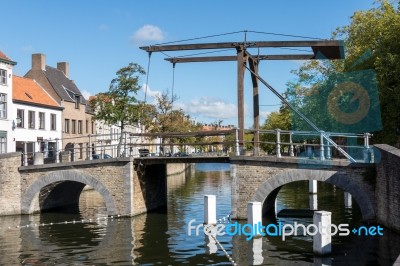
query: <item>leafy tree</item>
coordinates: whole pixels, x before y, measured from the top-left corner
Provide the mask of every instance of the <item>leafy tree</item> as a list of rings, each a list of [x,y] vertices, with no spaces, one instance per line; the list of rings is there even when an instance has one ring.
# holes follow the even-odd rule
[[[273,112],[269,114],[265,122],[261,127],[261,130],[274,130],[278,129],[285,130],[290,130],[291,124],[290,113],[288,107],[282,106],[279,111]],[[276,135],[272,134],[260,133],[261,148],[265,151],[270,152],[275,152],[275,144],[262,143],[265,142],[271,142],[276,143]],[[281,142],[287,142],[288,140],[287,135],[281,135]]]
[[[294,72],[297,76],[297,80],[288,84],[287,97],[295,105],[318,126],[325,131],[369,132],[377,131],[374,135],[373,141],[394,144],[398,143],[400,130],[400,75],[400,34],[400,14],[388,0],[377,0],[377,6],[366,11],[356,11],[352,17],[349,25],[338,29],[332,34],[333,38],[344,39],[346,48],[346,60],[319,60],[307,62]],[[294,129],[308,130],[306,124],[300,120],[292,121]],[[364,115],[361,111],[360,120],[357,115],[348,115],[360,113],[361,107],[370,111]],[[352,84],[352,90],[342,84]],[[336,94],[331,94],[335,88],[339,88]],[[364,89],[367,94],[359,94],[363,91],[356,87]],[[363,101],[362,95],[370,101]],[[332,108],[332,103],[336,104],[336,108]]]
[[[111,81],[108,92],[98,94],[90,100],[90,105],[95,111],[94,119],[101,121],[108,125],[114,125],[119,127],[121,134],[119,138],[119,142],[117,148],[117,153],[120,154],[121,150],[121,146],[123,138],[122,134],[126,125],[130,125],[138,122],[140,112],[138,102],[136,98],[137,91],[140,89],[139,82],[140,75],[144,75],[145,72],[141,66],[135,63],[130,63],[129,65],[119,69],[116,73],[117,77]]]
[[[173,109],[173,104],[177,99],[176,95],[169,96],[168,90],[156,96],[156,103],[153,105],[147,105],[142,109],[143,113],[143,118],[141,121],[149,132],[156,133],[181,132],[188,132],[192,131],[196,128],[191,121],[189,115],[186,115],[182,109]],[[165,144],[170,144],[172,151],[172,147],[174,144],[185,143],[189,143],[194,142],[195,138],[194,137],[178,138],[168,138],[168,142],[165,137],[161,137],[161,141],[163,148]]]

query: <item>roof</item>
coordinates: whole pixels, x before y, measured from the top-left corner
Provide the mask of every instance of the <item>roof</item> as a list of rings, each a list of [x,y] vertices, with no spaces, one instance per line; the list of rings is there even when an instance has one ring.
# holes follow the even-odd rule
[[[56,101],[49,96],[45,90],[41,88],[39,84],[34,80],[27,78],[17,76],[13,75],[13,88],[12,86],[13,94],[13,101],[20,101],[26,103],[30,103],[35,105],[39,105],[49,107],[60,108]]]
[[[64,101],[75,102],[75,95],[82,96],[81,92],[80,91],[72,80],[68,79],[62,71],[56,68],[50,67],[51,66],[46,66],[46,71],[43,72],[46,76],[48,80],[56,92]],[[86,104],[86,99],[85,101],[84,97],[80,97],[80,102],[84,104]]]
[[[1,51],[0,52],[0,62],[3,62],[8,63],[14,65],[18,64],[17,63],[13,61],[9,58]]]

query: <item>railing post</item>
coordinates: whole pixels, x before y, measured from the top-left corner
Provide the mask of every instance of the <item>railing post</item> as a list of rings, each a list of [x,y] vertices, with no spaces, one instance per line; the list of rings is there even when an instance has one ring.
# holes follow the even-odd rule
[[[328,141],[327,139],[326,141],[326,159],[330,160],[331,158],[332,160],[331,153],[331,147],[329,142]],[[326,135],[329,137],[329,136],[327,133]]]
[[[325,160],[324,149],[324,131],[321,130],[320,133],[320,160],[323,160],[321,161]]]
[[[255,156],[259,156],[260,154],[260,150],[259,133],[259,129],[256,129],[254,133],[253,142],[253,155]]]
[[[59,140],[58,138],[54,139],[56,140],[55,151],[55,163],[59,163],[60,162],[59,153],[59,146],[58,142]]]
[[[239,136],[238,128],[235,128],[235,155],[238,156],[240,155],[239,144],[239,140],[238,136]]]
[[[280,129],[276,129],[276,156],[277,158],[281,158],[281,150],[280,152],[281,146],[281,137],[280,135],[281,131]]]
[[[88,153],[89,160],[93,160],[92,153],[92,145],[91,140],[91,136],[90,134],[88,135],[89,139],[89,145],[88,149],[89,149],[88,151],[89,155]]]
[[[290,144],[289,151],[289,156],[292,157],[294,156],[294,149],[292,137],[293,133],[292,130],[289,134],[289,140]]]
[[[364,133],[364,149],[363,153],[364,161],[365,163],[369,163],[370,162],[369,149],[370,149],[369,144],[369,140],[370,134],[368,133]]]

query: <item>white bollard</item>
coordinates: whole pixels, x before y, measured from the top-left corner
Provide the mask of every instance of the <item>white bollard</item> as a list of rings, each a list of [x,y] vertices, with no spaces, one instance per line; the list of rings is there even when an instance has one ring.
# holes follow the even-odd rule
[[[205,234],[205,253],[208,254],[213,254],[217,252],[218,250],[217,244],[214,238],[211,236]]]
[[[204,223],[207,224],[215,224],[217,223],[216,218],[216,196],[214,195],[205,195],[204,198]]]
[[[310,194],[309,197],[309,206],[310,210],[318,210],[318,201],[317,194]]]
[[[260,235],[259,231],[258,233],[259,228],[254,226],[255,225],[262,224],[262,207],[261,202],[249,202],[247,206],[247,223],[253,226],[254,229],[255,227],[256,232],[253,232],[255,236],[256,235]]]
[[[350,193],[346,192],[344,192],[344,202],[345,208],[351,208],[352,206],[352,197]]]
[[[315,235],[313,237],[313,248],[314,254],[321,255],[323,255],[330,254],[332,249],[331,244],[332,240],[330,232],[331,228],[331,212],[323,211],[315,211],[313,217],[313,224],[318,227],[318,229]],[[320,228],[322,229],[320,231],[319,228]]]
[[[317,180],[310,180],[309,183],[309,193],[315,194],[316,192],[317,194]]]

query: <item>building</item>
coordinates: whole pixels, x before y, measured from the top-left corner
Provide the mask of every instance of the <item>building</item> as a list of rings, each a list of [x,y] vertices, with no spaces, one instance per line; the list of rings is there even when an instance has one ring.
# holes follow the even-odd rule
[[[95,153],[95,139],[89,135],[96,134],[95,123],[92,118],[93,114],[86,100],[74,82],[69,77],[69,63],[65,62],[57,63],[57,68],[46,65],[46,58],[44,54],[32,54],[32,68],[26,73],[25,77],[33,79],[63,108],[62,117],[62,148],[67,151],[71,152],[73,160],[85,159],[89,157],[90,152]]]
[[[0,50],[0,153],[15,152],[15,147],[13,143],[13,133],[12,129],[15,122],[16,117],[16,113],[14,113],[12,98],[12,87],[13,67],[17,64],[9,58],[2,52]]]
[[[62,137],[62,107],[34,80],[27,78],[19,77],[14,75],[12,80],[12,96],[14,112],[17,115],[12,127],[13,135],[14,150],[28,155],[28,161],[32,161],[34,152],[43,152],[45,161],[54,161],[58,147]]]

